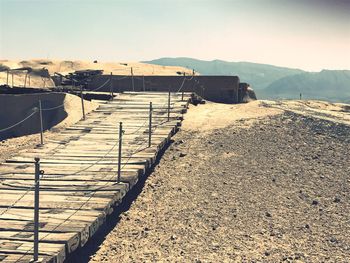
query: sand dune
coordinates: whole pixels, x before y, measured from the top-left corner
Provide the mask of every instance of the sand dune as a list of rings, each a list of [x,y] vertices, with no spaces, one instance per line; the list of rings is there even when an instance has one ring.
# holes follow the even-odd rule
[[[148,64],[136,62],[97,62],[97,63],[86,61],[55,60],[33,59],[35,60],[25,60],[21,61],[9,60],[0,60],[0,85],[8,83],[11,87],[12,83],[12,74],[9,74],[8,81],[6,69],[16,69],[25,67],[29,67],[35,69],[29,75],[30,81],[27,77],[26,86],[41,87],[51,87],[54,86],[53,80],[40,76],[41,69],[47,70],[50,75],[52,75],[56,72],[63,74],[67,74],[79,70],[84,70],[88,69],[103,70],[105,75],[112,73],[115,75],[130,75],[132,67],[134,75],[177,75],[177,72],[186,72],[186,74],[191,74],[192,70],[183,67],[171,66],[164,66]],[[25,82],[26,71],[21,71],[13,75],[13,85],[23,87]]]

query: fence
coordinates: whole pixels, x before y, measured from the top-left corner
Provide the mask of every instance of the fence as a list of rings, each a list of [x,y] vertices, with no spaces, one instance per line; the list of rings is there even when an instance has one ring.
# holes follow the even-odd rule
[[[240,82],[239,78],[236,76],[209,76],[197,75],[175,76],[157,76],[129,75],[125,76],[121,75],[115,75],[113,78],[112,90],[121,93],[125,91],[155,91],[168,92],[166,91],[176,92],[181,85],[183,86],[182,91],[195,93],[205,99],[216,102],[227,103],[238,103],[242,102],[238,95]],[[110,75],[101,75],[93,78],[91,83],[86,87],[89,90],[102,83],[107,79],[111,78]],[[101,90],[108,92],[111,88],[109,87]]]

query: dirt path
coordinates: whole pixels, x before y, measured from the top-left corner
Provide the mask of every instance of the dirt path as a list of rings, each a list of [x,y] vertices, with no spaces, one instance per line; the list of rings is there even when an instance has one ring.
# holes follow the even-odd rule
[[[174,141],[146,182],[141,192],[128,210],[120,215],[114,228],[105,238],[89,262],[347,262],[350,257],[350,166],[350,126],[265,108],[257,102],[249,106],[235,105],[225,111],[221,106],[210,104],[191,109],[186,117],[183,129],[174,137]],[[198,117],[201,110],[204,114]]]

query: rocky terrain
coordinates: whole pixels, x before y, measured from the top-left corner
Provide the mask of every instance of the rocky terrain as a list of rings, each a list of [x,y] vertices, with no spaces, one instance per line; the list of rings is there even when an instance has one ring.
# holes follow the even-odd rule
[[[287,111],[276,111],[257,101],[253,106],[231,105],[216,106],[211,104],[191,108],[181,131],[173,138],[173,142],[146,181],[134,201],[123,207],[123,211],[113,215],[108,226],[108,235],[101,234],[71,260],[75,262],[167,262],[348,262],[350,255],[350,165],[350,126]],[[205,112],[204,125],[193,117],[200,111]],[[215,110],[223,107],[230,109],[231,115]]]

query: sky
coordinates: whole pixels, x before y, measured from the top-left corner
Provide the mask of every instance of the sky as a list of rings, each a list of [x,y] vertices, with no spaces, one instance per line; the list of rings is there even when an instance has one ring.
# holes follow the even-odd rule
[[[118,61],[142,61],[165,57],[189,57],[207,60],[245,61],[297,68],[312,71],[318,71],[322,69],[350,69],[350,0],[168,0],[0,0],[0,59],[31,59],[38,58],[79,60]]]

